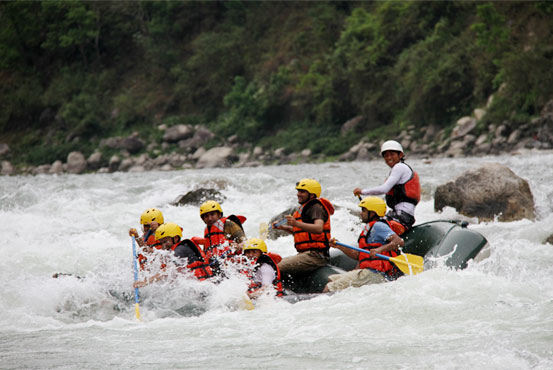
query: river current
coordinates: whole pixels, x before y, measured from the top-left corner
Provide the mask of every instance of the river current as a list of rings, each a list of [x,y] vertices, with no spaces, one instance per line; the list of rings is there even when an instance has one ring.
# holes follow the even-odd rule
[[[382,161],[268,166],[253,168],[188,170],[165,172],[0,177],[0,364],[0,369],[206,369],[478,369],[552,369],[553,361],[553,246],[542,242],[553,233],[553,152],[527,152],[517,155],[471,158],[413,159],[408,161],[420,175],[424,196],[416,211],[417,224],[437,219],[463,219],[489,240],[489,256],[460,271],[439,267],[389,283],[348,289],[331,296],[323,296],[293,304],[268,297],[258,302],[254,310],[245,310],[240,300],[247,283],[238,275],[219,285],[185,279],[157,283],[141,289],[140,322],[134,318],[132,248],[128,227],[139,227],[139,216],[146,208],[161,208],[166,220],[181,224],[187,237],[203,235],[203,226],[197,206],[174,207],[167,205],[179,195],[201,186],[218,188],[228,198],[221,204],[226,215],[241,214],[247,217],[244,227],[248,237],[259,236],[259,225],[296,203],[294,184],[301,178],[312,177],[322,182],[323,195],[338,207],[332,219],[333,235],[345,243],[354,244],[362,226],[354,211],[358,209],[352,188],[379,185],[390,171]],[[461,216],[452,207],[435,213],[433,195],[436,187],[485,162],[500,162],[528,181],[535,200],[536,219],[511,222],[485,222]],[[267,241],[270,250],[285,256],[295,253],[291,236]],[[73,274],[53,279],[53,272]]]

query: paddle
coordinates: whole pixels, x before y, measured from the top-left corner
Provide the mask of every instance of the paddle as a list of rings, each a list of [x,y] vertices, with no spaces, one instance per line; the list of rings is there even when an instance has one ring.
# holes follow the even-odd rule
[[[268,235],[268,233],[272,228],[273,230],[273,224],[269,225],[266,223],[261,223],[259,227],[259,232],[260,238],[264,240],[267,239]],[[276,223],[275,226],[280,226],[286,223],[287,222],[286,218],[284,218]]]
[[[425,270],[423,266],[424,262],[424,258],[416,255],[408,254],[402,254],[397,257],[391,257],[377,253],[376,256],[387,260],[394,263],[404,274],[413,275],[417,274]],[[371,253],[367,250],[355,247],[336,241],[336,244],[340,245],[347,248],[363,253],[369,254]]]
[[[133,261],[134,273],[134,282],[136,283],[138,279],[138,264],[137,260],[136,247],[135,236],[132,236]],[[139,291],[137,286],[135,289],[135,314],[136,318],[140,321],[139,302]]]

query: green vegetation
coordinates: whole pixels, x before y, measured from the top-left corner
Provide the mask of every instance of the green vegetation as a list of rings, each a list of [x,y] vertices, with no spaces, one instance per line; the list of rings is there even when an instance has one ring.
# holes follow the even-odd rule
[[[87,155],[95,149],[102,138],[138,132],[148,142],[162,142],[156,126],[181,123],[204,124],[223,138],[236,134],[241,142],[294,151],[309,148],[315,154],[338,155],[363,138],[395,137],[405,127],[415,125],[422,135],[426,126],[448,127],[475,107],[484,106],[492,92],[497,95],[483,125],[505,121],[524,123],[539,112],[553,96],[553,74],[550,67],[553,56],[553,5],[549,2],[248,2],[237,1],[175,2],[102,2],[67,0],[51,2],[0,2],[0,142],[11,144],[10,160],[15,164],[41,164],[66,159],[68,152],[78,149]],[[343,136],[339,131],[344,122],[361,114],[363,126]]]

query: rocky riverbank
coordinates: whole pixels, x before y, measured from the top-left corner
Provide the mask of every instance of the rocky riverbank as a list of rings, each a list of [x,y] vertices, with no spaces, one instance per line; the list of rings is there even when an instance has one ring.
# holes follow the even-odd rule
[[[10,151],[8,144],[0,143],[1,175],[15,175],[60,174],[64,173],[79,174],[88,172],[109,173],[118,171],[139,172],[154,170],[169,171],[179,169],[256,166],[270,164],[320,162],[330,159],[320,155],[313,155],[309,149],[287,154],[284,149],[266,150],[253,144],[240,144],[235,136],[228,138],[223,145],[206,149],[206,146],[216,135],[204,126],[178,125],[169,127],[161,125],[157,128],[163,133],[161,141],[147,141],[135,133],[127,137],[113,137],[102,140],[98,149],[87,158],[81,152],[70,152],[65,163],[59,160],[52,163],[33,167],[16,168],[8,161],[3,159]],[[409,157],[453,157],[491,155],[505,153],[514,153],[526,149],[544,150],[553,148],[553,99],[544,108],[540,115],[529,122],[522,124],[506,121],[499,124],[493,124],[484,129],[479,126],[486,113],[486,108],[476,108],[471,116],[461,117],[453,128],[442,129],[432,126],[426,128],[424,135],[415,131],[415,127],[409,127],[393,139],[400,141]],[[362,139],[347,152],[338,157],[339,161],[369,160],[379,157],[379,143]],[[352,130],[357,130],[363,123],[364,117],[358,116],[342,125],[342,134]],[[109,158],[103,154],[104,151],[114,153]]]

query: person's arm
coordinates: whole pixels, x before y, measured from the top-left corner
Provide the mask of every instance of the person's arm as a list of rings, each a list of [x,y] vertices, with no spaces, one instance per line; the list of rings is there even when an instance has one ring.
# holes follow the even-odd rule
[[[403,174],[407,171],[409,171],[409,167],[400,163],[397,163],[392,169],[389,176],[383,184],[379,186],[371,188],[363,189],[358,188],[354,189],[354,195],[379,195],[388,193],[396,184],[398,184]]]
[[[388,243],[381,246],[377,248],[371,249],[370,252],[371,257],[376,257],[376,253],[381,254],[384,252],[398,250],[399,248],[404,246],[404,240],[396,234],[392,233],[386,240]]]
[[[338,249],[341,251],[347,256],[353,259],[357,260],[360,252],[344,247],[340,245],[336,244],[336,240],[337,239],[333,238],[329,241],[329,247]]]
[[[296,220],[293,216],[286,216],[287,220],[287,224],[290,229],[291,233],[293,227],[297,227],[305,231],[310,233],[319,234],[323,232],[324,221],[321,219],[315,219],[313,224],[307,223],[300,221]]]
[[[241,243],[247,239],[243,230],[238,224],[231,220],[227,219],[224,226],[224,231],[226,238],[233,242],[237,243]]]

